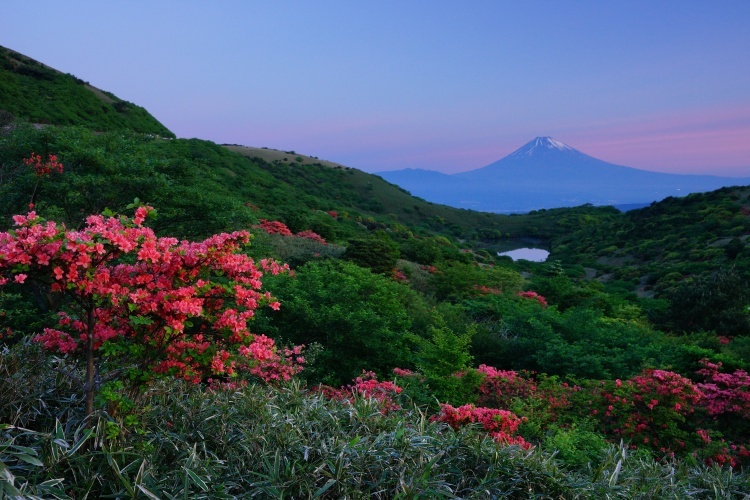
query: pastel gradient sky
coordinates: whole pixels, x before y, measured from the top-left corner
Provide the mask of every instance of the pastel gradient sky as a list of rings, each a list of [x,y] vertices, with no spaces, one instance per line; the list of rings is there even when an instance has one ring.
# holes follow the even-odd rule
[[[552,136],[588,154],[613,163],[657,171],[750,177],[750,0],[547,1],[363,1],[143,0],[3,0],[0,4],[0,44],[79,77],[145,108],[180,137],[196,137],[213,141],[292,150],[373,172],[404,168],[426,168],[450,173],[482,167],[508,154],[536,136]]]

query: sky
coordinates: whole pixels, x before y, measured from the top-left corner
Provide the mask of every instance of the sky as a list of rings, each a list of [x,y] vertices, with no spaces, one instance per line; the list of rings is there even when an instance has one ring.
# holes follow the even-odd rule
[[[0,44],[146,108],[179,137],[294,151],[371,172],[418,167],[450,173],[480,168],[503,157],[537,136],[550,136],[599,159],[636,168],[666,172],[750,177],[750,0],[702,1],[635,0],[624,2],[573,0],[378,1],[132,0],[3,0],[0,4]]]

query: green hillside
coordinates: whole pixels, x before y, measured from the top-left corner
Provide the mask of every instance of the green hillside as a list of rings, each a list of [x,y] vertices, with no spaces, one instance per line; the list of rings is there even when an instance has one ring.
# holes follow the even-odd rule
[[[64,74],[41,63],[9,49],[0,46],[0,113],[7,118],[8,114],[32,123],[63,125],[81,125],[97,131],[127,130],[173,138],[174,134],[160,123],[143,108],[132,103],[122,100],[110,93],[98,89],[71,74]]]

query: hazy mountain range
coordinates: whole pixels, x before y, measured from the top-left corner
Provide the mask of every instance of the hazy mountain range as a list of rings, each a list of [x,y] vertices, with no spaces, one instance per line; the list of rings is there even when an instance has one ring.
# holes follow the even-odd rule
[[[538,209],[577,206],[585,204],[610,205],[646,204],[672,196],[682,196],[695,192],[711,191],[722,187],[750,184],[750,178],[737,178],[702,175],[682,175],[652,172],[613,164],[594,158],[550,137],[537,137],[509,155],[482,168],[451,175],[420,169],[407,169],[377,173],[383,178],[426,200],[455,207],[494,212],[522,212]]]

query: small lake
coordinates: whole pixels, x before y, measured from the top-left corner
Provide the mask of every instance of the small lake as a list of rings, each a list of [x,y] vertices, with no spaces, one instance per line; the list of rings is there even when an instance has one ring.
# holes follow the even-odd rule
[[[514,261],[521,260],[525,260],[533,262],[544,262],[548,257],[550,252],[546,250],[538,248],[533,248],[525,247],[503,252],[498,252],[497,256],[506,256],[511,257]]]

